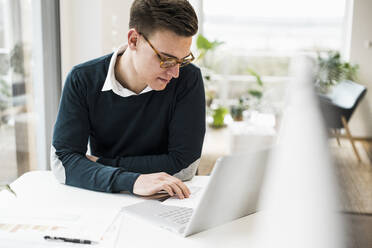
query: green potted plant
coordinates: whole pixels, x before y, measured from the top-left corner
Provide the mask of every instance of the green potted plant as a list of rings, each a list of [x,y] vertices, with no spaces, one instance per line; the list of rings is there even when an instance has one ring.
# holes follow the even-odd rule
[[[239,97],[238,104],[232,105],[230,108],[230,114],[234,121],[242,121],[243,119],[243,112],[249,108],[251,106],[254,108],[260,101],[263,95],[263,82],[259,74],[257,73],[253,70],[249,68],[247,68],[247,70],[255,79],[256,84],[247,91],[247,93]]]
[[[243,119],[243,111],[247,109],[247,107],[244,103],[244,98],[242,97],[240,97],[237,105],[233,105],[230,107],[230,111],[231,117],[232,117],[234,121],[242,121]]]
[[[209,60],[206,58],[212,56],[215,49],[223,43],[218,41],[211,41],[202,35],[198,34],[196,42],[196,46],[198,51],[198,55],[196,60],[200,67],[203,76],[205,88],[206,98],[207,107],[210,107],[216,95],[216,87],[213,83],[213,78],[215,74],[212,68],[213,66],[209,62],[214,60]]]
[[[316,77],[315,84],[317,90],[321,93],[326,93],[335,85],[339,82],[346,79],[348,80],[355,81],[358,68],[358,65],[353,65],[347,62],[342,62],[340,52],[331,50],[327,52],[326,56],[322,56],[319,52],[316,61],[316,65],[317,65],[315,77]]]
[[[253,109],[258,107],[263,96],[263,92],[264,84],[262,80],[260,75],[257,72],[250,68],[247,68],[247,70],[255,79],[256,84],[248,90],[246,97],[246,101],[250,104],[248,105],[253,108]]]
[[[213,122],[209,125],[213,128],[221,128],[226,126],[224,119],[225,119],[226,114],[228,114],[228,110],[224,107],[222,106],[220,106],[212,110],[212,112]]]

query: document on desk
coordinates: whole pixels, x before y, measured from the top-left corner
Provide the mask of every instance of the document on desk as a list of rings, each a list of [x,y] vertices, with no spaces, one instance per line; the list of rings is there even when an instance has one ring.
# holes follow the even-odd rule
[[[0,243],[8,242],[16,242],[26,247],[30,244],[37,244],[41,245],[46,244],[52,246],[54,241],[48,241],[44,240],[44,236],[60,237],[67,238],[75,238],[94,241],[99,244],[103,242],[105,237],[115,238],[112,234],[113,231],[111,226],[119,216],[119,209],[39,209],[35,209],[23,207],[22,208],[0,209]],[[110,235],[106,234],[108,230],[112,233]],[[71,244],[76,246],[78,244]]]

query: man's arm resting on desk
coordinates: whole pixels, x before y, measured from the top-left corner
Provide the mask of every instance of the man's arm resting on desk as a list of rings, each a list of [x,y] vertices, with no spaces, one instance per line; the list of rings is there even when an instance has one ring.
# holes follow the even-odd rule
[[[180,180],[163,172],[159,173],[146,174],[142,174],[130,172],[126,172],[121,168],[116,168],[109,166],[102,165],[90,160],[98,160],[93,156],[87,155],[86,157],[76,153],[68,152],[56,152],[53,146],[52,149],[52,154],[58,154],[58,158],[52,158],[52,170],[61,183],[97,191],[110,192],[128,191],[135,194],[143,196],[152,195],[160,191],[164,190],[171,196],[176,195],[181,199],[189,197],[190,192],[186,185]],[[76,175],[72,177],[67,175],[68,173]],[[60,159],[64,162],[65,166],[62,165]]]
[[[112,192],[114,193],[122,191],[128,191],[133,193],[133,186],[135,182],[140,175],[139,173],[128,172],[121,168],[116,168],[93,162],[88,159],[83,154],[87,151],[72,151],[64,145],[54,144],[51,150],[51,168],[55,176],[60,183],[96,191],[107,192]]]
[[[139,176],[135,182],[133,186],[133,193],[138,195],[147,196],[152,195],[159,192],[163,190],[167,192],[171,196],[176,195],[183,200],[184,197],[188,198],[190,194],[190,191],[186,185],[180,180],[163,172],[159,173],[145,174]],[[86,157],[93,162],[97,162],[98,157],[93,156],[87,154]]]

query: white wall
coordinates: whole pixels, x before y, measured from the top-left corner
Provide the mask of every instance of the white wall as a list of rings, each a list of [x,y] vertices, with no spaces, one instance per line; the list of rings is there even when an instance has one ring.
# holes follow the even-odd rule
[[[352,20],[349,41],[348,54],[345,55],[353,63],[357,63],[360,67],[357,81],[366,86],[368,90],[366,95],[360,106],[359,105],[350,122],[350,128],[353,135],[367,137],[372,137],[372,45],[368,48],[365,43],[372,40],[372,0],[351,0],[351,8],[352,12],[351,19]]]
[[[126,35],[128,30],[129,16],[129,12],[132,0],[127,1],[119,0],[64,0],[60,2],[61,28],[62,78],[63,83],[68,73],[71,70],[72,66],[103,55],[113,51],[113,49],[123,43],[126,43]]]
[[[127,43],[127,36],[129,21],[129,14],[131,5],[134,0],[125,0],[127,1],[119,0],[112,0],[108,1],[102,0],[102,8],[101,12],[102,18],[102,50],[104,54],[111,52],[122,43]]]

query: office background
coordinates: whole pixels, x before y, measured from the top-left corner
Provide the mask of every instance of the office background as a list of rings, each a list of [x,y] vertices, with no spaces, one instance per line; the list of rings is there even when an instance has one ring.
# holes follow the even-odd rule
[[[58,1],[38,0],[0,0],[0,186],[11,182],[27,171],[49,169],[49,155],[51,136],[63,83],[69,70],[77,64],[113,51],[116,47],[125,42],[131,1],[113,0],[62,0]],[[199,18],[199,33],[211,41],[224,42],[203,60],[195,62],[214,71],[212,79],[206,83],[216,105],[229,106],[248,90],[257,88],[257,82],[250,69],[258,73],[264,83],[262,90],[264,97],[262,101],[246,112],[245,118],[252,117],[253,110],[274,115],[278,124],[284,98],[283,89],[289,78],[289,66],[293,55],[304,54],[315,57],[318,52],[339,51],[343,59],[359,66],[356,82],[370,89],[372,85],[372,15],[372,2],[368,0],[347,0],[309,1],[273,0],[255,1],[233,0],[191,0]],[[371,192],[372,178],[371,166],[372,112],[372,99],[368,93],[354,114],[349,124],[354,136],[363,141],[356,144],[362,155],[362,164],[355,162],[349,143],[342,141],[342,147],[337,147],[334,140],[330,140],[331,149],[343,163],[339,175],[348,189],[346,195],[352,199],[346,209],[372,214]],[[227,127],[219,129],[208,127],[200,171],[204,175],[209,172],[217,157],[231,153],[231,128],[235,122],[228,116]],[[197,55],[198,49],[195,40],[192,49]]]

